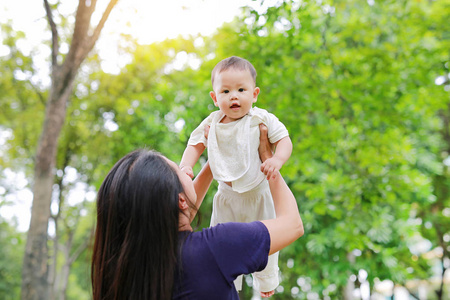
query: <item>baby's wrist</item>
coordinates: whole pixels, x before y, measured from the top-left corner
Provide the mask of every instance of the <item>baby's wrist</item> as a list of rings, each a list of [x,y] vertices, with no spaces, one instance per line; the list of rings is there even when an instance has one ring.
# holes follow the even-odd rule
[[[276,155],[273,156],[273,157],[275,161],[279,162],[282,166],[283,165],[285,161],[284,160],[284,159]]]
[[[272,163],[277,170],[280,170],[283,165],[283,160],[281,158],[274,156],[272,158],[271,164]]]

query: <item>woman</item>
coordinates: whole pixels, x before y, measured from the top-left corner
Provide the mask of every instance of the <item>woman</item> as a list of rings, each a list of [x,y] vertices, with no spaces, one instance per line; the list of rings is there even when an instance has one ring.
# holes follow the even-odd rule
[[[202,202],[212,180],[212,175],[207,163],[193,182],[174,162],[155,152],[143,150],[137,150],[127,155],[116,163],[105,179],[98,193],[97,206],[97,221],[92,264],[92,283],[94,300],[111,299],[239,299],[233,283],[236,276],[262,270],[267,263],[267,257],[290,244],[303,234],[303,226],[294,197],[281,176],[269,180],[277,218],[273,219],[248,223],[225,223],[194,233],[190,224]],[[263,161],[272,156],[267,138],[267,128],[261,126],[261,137],[260,156]]]

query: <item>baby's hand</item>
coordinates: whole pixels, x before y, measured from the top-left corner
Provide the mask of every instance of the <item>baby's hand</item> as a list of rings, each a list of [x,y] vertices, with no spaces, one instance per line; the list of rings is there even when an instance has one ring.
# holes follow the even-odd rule
[[[261,171],[266,175],[268,180],[272,178],[272,179],[276,178],[277,174],[279,174],[279,170],[281,169],[282,165],[282,161],[276,157],[274,156],[275,157],[268,158],[261,166]]]
[[[192,179],[194,178],[194,175],[192,167],[188,166],[182,166],[181,168],[181,172],[182,171],[185,173]]]

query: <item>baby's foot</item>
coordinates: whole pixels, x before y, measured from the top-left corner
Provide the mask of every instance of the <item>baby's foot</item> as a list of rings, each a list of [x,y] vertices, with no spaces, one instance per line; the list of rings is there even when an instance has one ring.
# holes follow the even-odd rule
[[[274,290],[267,292],[259,292],[261,293],[261,297],[264,298],[268,298],[272,296],[273,294],[274,296]]]

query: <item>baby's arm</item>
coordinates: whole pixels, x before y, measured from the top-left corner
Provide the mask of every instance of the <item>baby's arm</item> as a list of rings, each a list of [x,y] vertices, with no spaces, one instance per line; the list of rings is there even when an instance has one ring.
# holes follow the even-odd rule
[[[205,149],[205,146],[201,143],[194,145],[188,145],[185,150],[182,157],[180,164],[180,167],[182,171],[192,178],[194,177],[193,168],[194,166]]]
[[[289,158],[292,152],[293,145],[288,135],[274,144],[276,147],[273,157],[268,159],[263,162],[261,166],[261,170],[267,177],[267,179],[274,178],[277,176],[278,172],[284,164]]]

